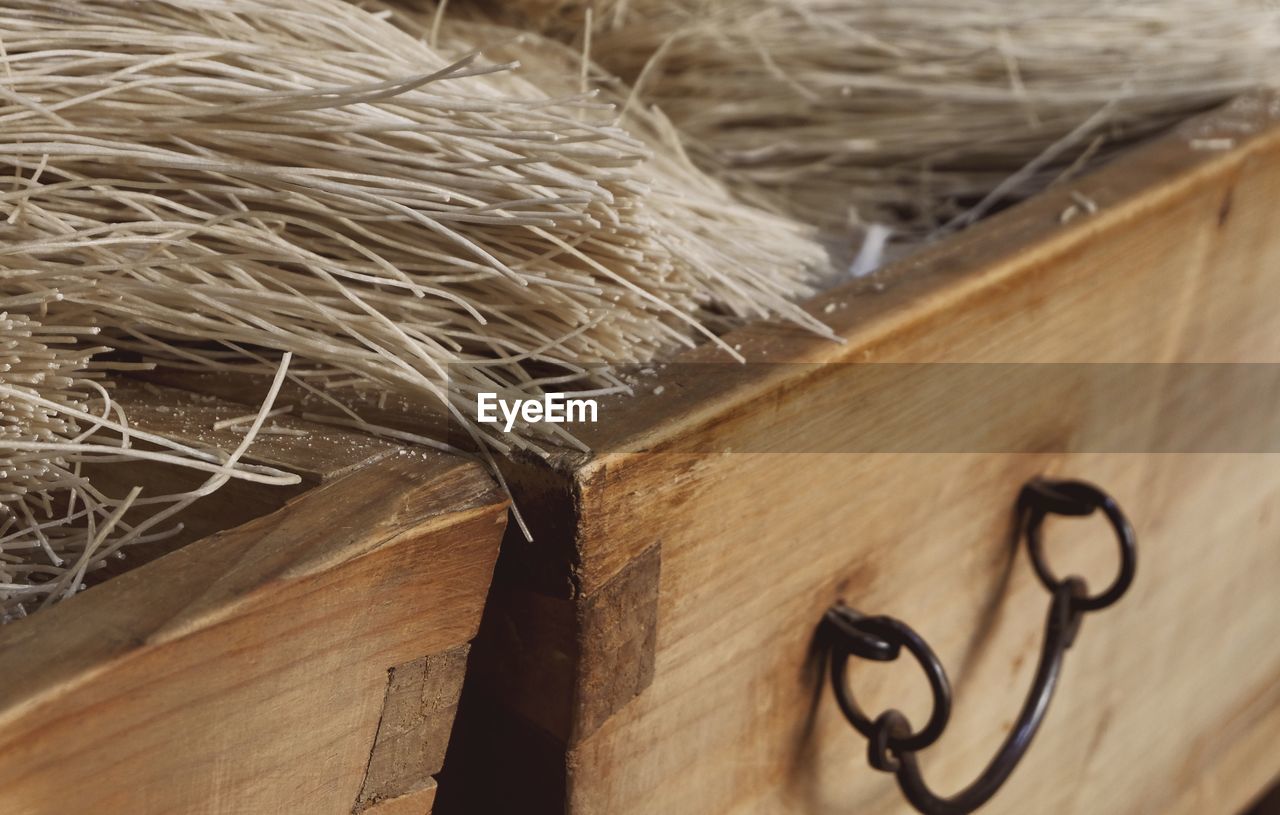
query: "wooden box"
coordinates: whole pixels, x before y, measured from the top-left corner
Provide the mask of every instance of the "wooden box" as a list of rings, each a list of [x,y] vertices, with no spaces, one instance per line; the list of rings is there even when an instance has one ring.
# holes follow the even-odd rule
[[[401,815],[429,813],[465,670],[507,516],[506,501],[483,470],[472,464],[283,418],[309,435],[264,437],[253,449],[253,458],[303,475],[303,485],[293,490],[237,487],[235,481],[184,515],[190,543],[0,630],[0,812],[32,815],[289,813]],[[245,413],[245,408],[147,385],[119,389],[134,425],[176,437],[235,446],[237,436],[208,432],[216,420]],[[140,467],[123,476],[130,482],[174,490],[174,470]]]
[[[1141,542],[1137,580],[1120,604],[1085,622],[1044,725],[1025,760],[985,811],[996,813],[1235,813],[1280,771],[1280,395],[1222,365],[1209,365],[1213,390],[1175,363],[1280,363],[1280,134],[1274,101],[1252,99],[907,259],[874,282],[851,283],[808,304],[844,338],[837,344],[779,325],[754,325],[728,337],[752,363],[736,367],[703,348],[660,370],[636,398],[602,403],[598,426],[576,430],[596,453],[504,464],[536,541],[507,528],[436,793],[434,783],[462,651],[473,632],[506,511],[483,472],[468,464],[380,450],[325,463],[277,459],[310,473],[310,488],[277,511],[164,556],[0,634],[0,807],[2,811],[420,813],[564,813],[582,815],[909,812],[892,778],[866,766],[866,745],[834,705],[816,637],[825,610],[837,601],[907,620],[936,650],[955,684],[955,710],[942,741],[921,755],[931,785],[951,793],[978,773],[1014,720],[1033,671],[1048,598],[1012,538],[1014,498],[1034,475],[1083,478],[1106,487],[1130,513]],[[871,711],[893,706],[921,721],[929,697],[916,668],[903,662],[853,665],[858,696]],[[1053,525],[1052,561],[1099,584],[1115,570],[1114,544],[1099,521]],[[164,382],[228,397],[243,387],[215,377],[169,374]],[[1129,390],[1104,373],[1133,371],[1144,383]],[[955,379],[956,363],[977,364],[978,378]],[[1234,413],[1243,402],[1259,407],[1249,422]],[[412,425],[390,412],[378,423]]]
[[[1110,490],[1136,525],[1140,551],[1137,580],[1120,604],[1085,621],[1042,729],[1022,765],[984,811],[995,813],[1233,813],[1280,772],[1280,399],[1267,365],[1246,376],[1219,365],[1194,370],[1171,363],[1280,363],[1280,107],[1272,100],[1248,99],[898,264],[876,288],[854,282],[809,304],[844,338],[840,345],[775,325],[752,326],[728,337],[752,363],[740,377],[698,366],[721,358],[706,348],[664,367],[637,398],[602,404],[600,423],[579,433],[595,452],[511,466],[515,498],[530,517],[537,542],[508,533],[467,682],[440,812],[569,812],[578,815],[910,812],[892,777],[867,767],[865,742],[840,715],[816,653],[815,636],[825,610],[836,601],[906,620],[935,648],[955,684],[955,710],[941,742],[920,756],[931,786],[950,794],[978,774],[1012,724],[1028,688],[1043,634],[1047,595],[1011,538],[1013,505],[1022,484],[1038,474],[1085,479]],[[1115,544],[1104,523],[1093,520],[1053,524],[1051,559],[1099,586],[1116,570]],[[869,710],[900,707],[918,724],[927,715],[928,693],[917,668],[902,660],[889,666],[855,663],[852,680]],[[1038,389],[987,368],[988,418],[964,416],[983,401],[955,401],[947,363],[1065,364]],[[1086,365],[1151,363],[1133,394]],[[919,364],[910,377],[855,362]],[[1188,386],[1207,371],[1235,391]],[[967,442],[946,446],[957,421],[968,428]],[[1233,414],[1245,403],[1258,409],[1252,421]]]

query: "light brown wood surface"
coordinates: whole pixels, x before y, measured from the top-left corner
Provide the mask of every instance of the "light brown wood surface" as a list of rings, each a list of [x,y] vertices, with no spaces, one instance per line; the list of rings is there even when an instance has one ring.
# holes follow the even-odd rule
[[[195,519],[197,528],[223,530],[107,580],[71,600],[0,631],[0,812],[58,815],[75,812],[139,815],[266,813],[429,812],[465,665],[466,646],[475,633],[506,519],[506,501],[483,471],[473,464],[308,425],[309,438],[275,437],[254,451],[262,459],[302,473],[305,487],[272,513],[245,523],[243,516],[267,505],[240,506],[230,494],[199,507],[212,517]],[[241,405],[193,405],[172,392],[127,393],[134,422],[171,434],[203,437],[212,420],[246,412]]]
[[[825,608],[837,600],[907,620],[937,649],[955,685],[955,714],[942,741],[921,756],[928,781],[942,793],[954,792],[979,772],[1018,713],[1039,648],[1048,596],[1010,540],[1013,502],[1022,483],[1038,474],[1084,478],[1109,489],[1133,517],[1141,544],[1137,582],[1120,605],[1086,619],[1050,713],[1024,764],[985,813],[1236,813],[1280,770],[1280,454],[1164,453],[1214,437],[1245,398],[1275,399],[1275,393],[1186,391],[1173,373],[1158,402],[1108,406],[1092,417],[1081,410],[1101,397],[1085,376],[1044,394],[991,383],[998,419],[984,438],[988,452],[785,453],[826,432],[832,449],[878,421],[926,441],[953,424],[955,405],[928,378],[868,392],[862,407],[850,411],[849,390],[864,386],[854,362],[1280,362],[1280,130],[1256,104],[1199,127],[1238,142],[1229,152],[1196,151],[1181,133],[920,254],[897,270],[884,293],[836,291],[810,305],[847,339],[836,346],[778,326],[757,326],[730,337],[753,361],[810,362],[735,379],[672,366],[659,376],[664,393],[601,406],[602,424],[583,434],[596,456],[563,458],[552,473],[537,464],[512,465],[511,477],[539,537],[537,544],[507,543],[470,677],[491,707],[460,722],[495,735],[470,751],[472,774],[523,733],[525,752],[549,739],[562,753],[563,780],[515,785],[525,810],[600,815],[651,813],[908,813],[892,778],[866,766],[865,743],[839,715],[812,654],[813,634]],[[1101,585],[1115,570],[1115,544],[1097,519],[1050,524],[1054,566]],[[917,723],[927,716],[924,680],[906,662],[854,665],[855,688],[869,710],[899,706]],[[1079,447],[1085,429],[1111,415],[1146,433],[1127,454]],[[1098,202],[1098,214],[1060,224],[1072,189]],[[517,802],[472,780],[473,800],[494,811]]]
[[[305,435],[260,435],[245,455],[248,462],[281,468],[301,477],[297,486],[267,488],[248,482],[232,480],[197,504],[196,511],[183,513],[181,532],[161,541],[130,547],[127,558],[92,576],[90,582],[101,581],[188,544],[275,511],[292,498],[363,467],[372,466],[404,448],[352,431],[301,421],[294,415],[284,415],[269,420],[266,424]],[[265,395],[267,383],[252,383],[238,394],[239,402],[121,378],[113,386],[113,397],[126,411],[132,423],[154,433],[194,445],[233,450],[241,443],[246,422],[237,428],[214,429],[218,422],[255,413],[259,406],[250,404]],[[145,495],[172,493],[199,487],[208,475],[145,462],[113,464],[99,468],[90,467],[89,474],[100,488],[122,495],[133,486],[141,486]],[[288,402],[277,399],[276,407],[294,407]]]
[[[386,807],[394,800],[402,807],[429,794],[434,797],[434,780],[429,785],[425,782],[443,766],[466,669],[468,646],[462,645],[392,669],[373,746],[356,809]]]
[[[366,815],[431,815],[436,797],[438,787],[435,780],[430,778],[417,789],[394,798],[382,800],[365,811]]]

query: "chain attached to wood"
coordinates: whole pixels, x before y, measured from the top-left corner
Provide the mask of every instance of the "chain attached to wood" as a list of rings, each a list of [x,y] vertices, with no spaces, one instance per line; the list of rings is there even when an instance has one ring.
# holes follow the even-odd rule
[[[1113,498],[1086,482],[1035,480],[1024,486],[1018,498],[1019,519],[1034,569],[1051,595],[1044,642],[1034,681],[1014,727],[978,779],[954,796],[943,798],[931,791],[923,779],[916,753],[934,743],[946,728],[951,710],[951,689],[946,673],[933,650],[909,625],[889,616],[867,616],[839,603],[827,611],[824,622],[831,659],[831,678],[838,704],[847,719],[868,741],[868,761],[874,769],[894,774],[905,797],[923,815],[967,815],[985,804],[1003,785],[1026,752],[1045,715],[1059,677],[1065,654],[1073,643],[1085,613],[1109,607],[1123,596],[1134,578],[1136,566],[1136,541],[1133,529]],[[1074,576],[1059,580],[1045,562],[1041,537],[1042,524],[1048,515],[1087,516],[1098,510],[1103,511],[1117,536],[1121,557],[1120,574],[1102,594],[1089,596],[1084,579]],[[857,704],[845,678],[851,656],[878,661],[893,661],[905,647],[925,672],[933,692],[933,712],[924,727],[916,732],[902,712],[891,708],[872,720]]]

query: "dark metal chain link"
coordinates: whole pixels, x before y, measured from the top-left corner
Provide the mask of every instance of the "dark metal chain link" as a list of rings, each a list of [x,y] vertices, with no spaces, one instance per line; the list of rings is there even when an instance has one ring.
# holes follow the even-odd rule
[[[1065,653],[1074,642],[1084,615],[1110,606],[1123,596],[1133,581],[1136,568],[1136,539],[1131,525],[1114,500],[1095,486],[1079,481],[1052,481],[1037,479],[1024,486],[1018,500],[1020,531],[1025,538],[1034,570],[1051,595],[1044,642],[1032,686],[1014,727],[978,779],[954,796],[941,797],[932,792],[924,781],[916,753],[934,743],[945,730],[951,711],[951,687],[945,671],[933,650],[910,626],[890,616],[866,616],[840,603],[827,611],[824,621],[831,659],[831,678],[838,704],[846,718],[868,741],[868,761],[873,768],[894,774],[905,797],[923,815],[967,815],[986,803],[1000,789],[1025,754],[1044,717],[1061,672]],[[1116,533],[1122,562],[1115,581],[1099,595],[1090,595],[1081,577],[1057,578],[1044,559],[1041,528],[1047,515],[1086,516],[1101,510]],[[914,657],[926,675],[933,693],[933,710],[926,724],[917,732],[902,712],[891,708],[872,720],[859,706],[848,686],[847,673],[851,656],[883,662],[897,659],[904,648]]]

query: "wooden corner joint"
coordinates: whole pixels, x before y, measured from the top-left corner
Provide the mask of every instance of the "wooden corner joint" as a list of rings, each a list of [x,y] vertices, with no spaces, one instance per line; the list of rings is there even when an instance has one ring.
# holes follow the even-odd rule
[[[572,744],[588,736],[650,685],[654,677],[661,556],[661,542],[656,542],[646,549],[596,592],[581,599],[578,610],[579,652],[580,667],[575,694],[577,701],[568,741]]]
[[[434,799],[435,783],[433,776],[442,769],[465,673],[469,645],[465,644],[390,669],[381,715],[375,733],[360,792],[352,808],[353,814],[367,813],[379,815],[398,811],[406,800],[420,811]]]

